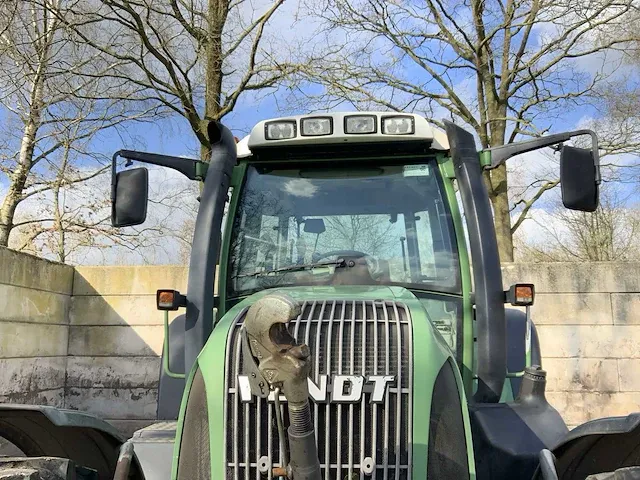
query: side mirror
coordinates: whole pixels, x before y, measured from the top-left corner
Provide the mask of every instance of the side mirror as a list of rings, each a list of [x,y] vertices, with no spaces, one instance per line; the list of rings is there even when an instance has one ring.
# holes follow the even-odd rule
[[[112,194],[112,226],[117,227],[133,226],[141,224],[146,220],[148,197],[148,170],[144,167],[121,171],[116,174]]]
[[[318,234],[318,235],[324,233],[326,230],[325,224],[323,219],[307,219],[306,218],[303,231],[307,233]]]
[[[594,156],[598,153],[591,150],[563,145],[561,149],[560,160],[560,177],[562,200],[565,207],[569,209],[587,212],[591,212],[595,211],[599,203],[598,199],[599,195],[598,180],[597,174],[598,168],[598,162]]]
[[[564,206],[569,209],[590,212],[595,211],[598,206],[599,185],[601,180],[600,175],[598,137],[592,130],[577,130],[573,131],[549,135],[531,140],[509,144],[493,148],[480,152],[480,160],[484,169],[490,170],[499,166],[511,157],[545,147],[559,144],[579,135],[589,135],[591,139],[591,150],[563,145],[561,149],[560,168],[560,177],[562,197]]]

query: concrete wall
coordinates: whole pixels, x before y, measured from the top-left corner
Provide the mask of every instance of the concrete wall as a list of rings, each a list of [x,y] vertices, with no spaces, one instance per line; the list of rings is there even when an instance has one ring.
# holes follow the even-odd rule
[[[611,415],[623,415],[640,410],[640,263],[601,263],[565,264],[558,263],[533,265],[503,265],[505,287],[517,281],[536,283],[536,300],[531,312],[538,331],[543,355],[543,368],[548,371],[548,399],[561,413],[568,425],[577,425],[591,419]]]
[[[16,253],[0,247],[0,402],[32,403],[64,406],[65,375],[67,362],[69,329],[68,311],[70,304],[74,271],[72,267],[49,262],[32,256]]]
[[[142,266],[138,267],[78,267],[75,272],[69,318],[69,357],[67,370],[66,397],[67,407],[91,412],[107,419],[126,433],[146,425],[155,418],[160,360],[164,335],[163,328],[163,314],[155,309],[155,291],[160,288],[171,288],[186,292],[187,267]]]
[[[75,269],[0,249],[0,401],[52,404],[92,412],[110,420],[126,433],[150,423],[155,415],[160,354],[163,340],[162,314],[155,309],[155,291],[159,288],[175,288],[186,292],[187,269],[183,267],[80,267]],[[532,265],[508,264],[503,267],[505,288],[516,281],[536,283],[537,293],[533,314],[541,341],[544,368],[548,371],[548,398],[560,411],[569,425],[577,425],[589,419],[607,415],[623,415],[640,409],[640,264],[597,264],[548,264]]]

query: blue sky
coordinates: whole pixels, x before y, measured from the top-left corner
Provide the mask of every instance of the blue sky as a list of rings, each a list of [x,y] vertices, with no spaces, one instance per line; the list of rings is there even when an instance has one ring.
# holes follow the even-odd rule
[[[152,123],[132,123],[126,127],[128,135],[123,136],[112,130],[101,133],[93,142],[92,147],[96,151],[109,155],[122,148],[134,149],[180,156],[197,157],[199,146],[187,121],[178,114],[169,119],[159,119]],[[249,133],[251,127],[261,120],[280,116],[284,114],[278,107],[291,108],[286,99],[289,92],[282,90],[273,95],[260,96],[250,93],[241,95],[234,111],[224,118],[223,122],[240,138]],[[298,32],[304,32],[305,36],[313,37],[313,31],[307,19],[297,16],[295,3],[286,2],[284,8],[289,8],[274,17],[271,27],[271,32],[277,40],[287,43],[290,39],[296,40],[298,45],[304,43],[299,37]],[[541,120],[538,125],[542,128],[551,127],[550,133],[578,128],[587,120],[599,114],[596,108],[586,105],[579,105],[574,108],[566,107]],[[519,172],[510,178],[513,186],[536,174],[545,161],[540,155],[531,154],[510,161],[511,169]],[[451,79],[457,87],[458,93],[471,99],[475,86],[475,81],[470,82],[464,75],[457,74]],[[424,77],[424,72],[411,61],[404,61],[397,67],[404,77],[414,80]],[[601,69],[604,59],[592,57],[575,61],[581,70],[592,74]],[[607,69],[614,69],[617,61],[616,56],[607,58]],[[7,185],[7,179],[0,175],[0,199]],[[374,50],[374,59],[384,62],[385,59],[380,50]],[[108,192],[108,178],[104,176],[100,188]],[[437,112],[436,118],[441,118],[447,113],[443,110]],[[0,121],[4,120],[6,112],[0,110]],[[304,108],[296,113],[308,113]],[[628,185],[629,190],[636,187]],[[287,110],[286,114],[295,113]]]

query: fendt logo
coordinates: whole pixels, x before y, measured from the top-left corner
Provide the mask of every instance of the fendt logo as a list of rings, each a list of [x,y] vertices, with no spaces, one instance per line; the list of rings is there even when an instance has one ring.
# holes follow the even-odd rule
[[[378,403],[383,402],[389,384],[394,382],[395,376],[372,375],[368,377],[347,375],[338,375],[332,376],[320,375],[318,385],[308,378],[309,393],[312,400],[316,403],[355,403],[362,400],[364,393],[370,393],[370,403]],[[238,380],[241,402],[248,403],[252,401],[253,397],[248,377],[244,375],[239,375]],[[274,401],[274,395],[272,391],[268,397],[268,401]],[[283,395],[280,401],[286,401]]]

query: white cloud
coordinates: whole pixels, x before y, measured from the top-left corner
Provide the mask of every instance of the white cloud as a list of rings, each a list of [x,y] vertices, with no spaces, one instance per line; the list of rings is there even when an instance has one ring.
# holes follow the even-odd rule
[[[553,232],[557,238],[569,233],[565,223],[555,215],[547,210],[540,208],[532,208],[528,219],[523,222],[517,232],[518,237],[523,240],[528,244],[533,245],[547,245],[551,243],[553,239]]]
[[[137,227],[127,227],[120,229],[122,239],[92,229],[87,235],[68,233],[66,240],[69,250],[68,263],[89,265],[96,264],[173,264],[178,263],[181,246],[191,238],[192,232],[182,231],[189,228],[197,210],[197,186],[178,172],[160,167],[150,166],[149,170],[150,196],[146,223]],[[89,222],[110,217],[110,174],[104,174],[89,181],[66,189],[61,198],[62,208],[68,218]],[[53,196],[50,191],[29,198],[21,203],[16,214],[16,222],[32,219],[52,218]],[[53,233],[40,236],[37,242],[40,256],[56,260],[56,238]],[[12,233],[12,246],[16,248],[23,237],[18,230]],[[109,229],[111,220],[107,220],[101,227]],[[52,221],[44,221],[42,225],[52,227]]]
[[[286,182],[284,187],[285,191],[289,194],[297,197],[312,198],[318,189],[310,180],[306,179],[293,179]]]

